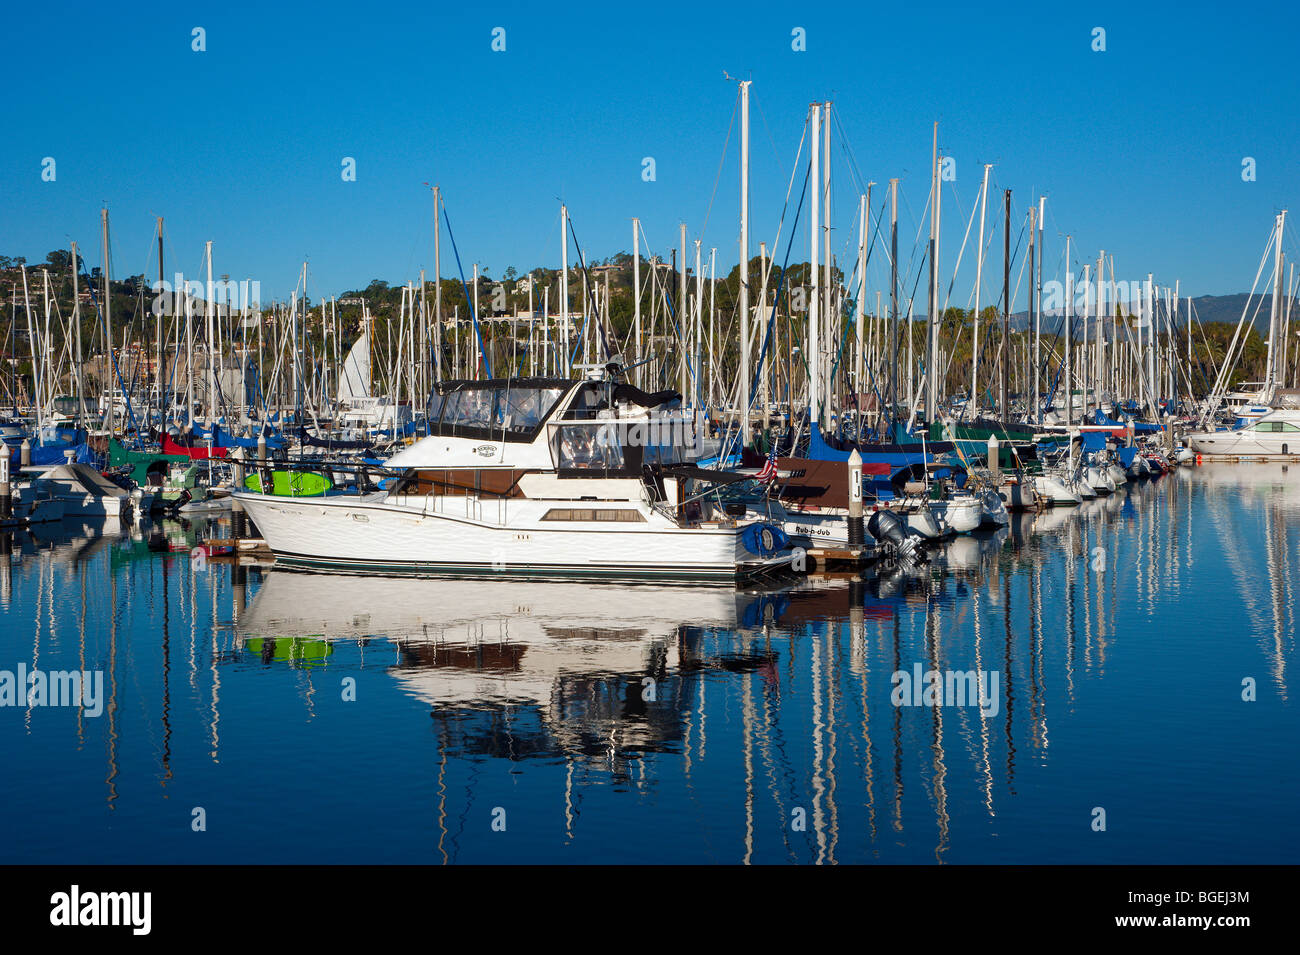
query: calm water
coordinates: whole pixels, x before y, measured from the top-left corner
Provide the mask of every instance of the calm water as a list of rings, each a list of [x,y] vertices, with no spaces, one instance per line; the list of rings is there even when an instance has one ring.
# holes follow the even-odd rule
[[[102,670],[104,713],[95,718],[75,707],[0,707],[0,862],[909,862],[1296,862],[1300,841],[1294,794],[1300,787],[1300,709],[1294,696],[1297,567],[1300,563],[1300,469],[1266,465],[1212,466],[1183,472],[1077,509],[1023,517],[996,535],[956,540],[922,568],[865,581],[817,580],[766,590],[402,580],[315,575],[191,562],[194,530],[171,524],[94,537],[78,524],[16,538],[0,572],[0,670]],[[891,674],[916,667],[996,674],[989,717],[975,705],[893,706]],[[1104,809],[1106,831],[1093,831],[1094,809]],[[1245,679],[1254,679],[1256,700],[1243,701]],[[199,807],[207,830],[193,831]]]

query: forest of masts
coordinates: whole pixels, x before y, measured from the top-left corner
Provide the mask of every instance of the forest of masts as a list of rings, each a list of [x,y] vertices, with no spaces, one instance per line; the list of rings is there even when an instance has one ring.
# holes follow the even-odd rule
[[[493,279],[475,263],[470,274],[391,287],[378,279],[365,289],[312,302],[305,262],[288,302],[260,303],[256,284],[214,277],[212,242],[206,243],[199,277],[165,274],[163,219],[155,227],[157,283],[140,274],[115,282],[105,266],[88,273],[76,243],[30,268],[22,260],[0,259],[0,279],[9,289],[0,402],[14,409],[50,409],[60,397],[95,416],[99,394],[119,390],[157,406],[162,394],[206,417],[295,408],[329,418],[348,347],[364,329],[371,333],[372,392],[419,408],[442,379],[518,376],[572,376],[619,356],[632,382],[648,390],[677,389],[689,404],[720,416],[769,416],[812,407],[825,428],[846,411],[934,420],[953,396],[976,396],[974,407],[1005,417],[1025,394],[1069,396],[1072,420],[1082,416],[1101,394],[1135,399],[1142,405],[1178,395],[1197,397],[1248,380],[1295,384],[1300,348],[1289,348],[1296,277],[1281,256],[1282,212],[1255,280],[1258,285],[1273,250],[1272,311],[1267,338],[1254,327],[1198,322],[1191,299],[1154,281],[1120,282],[1113,255],[1078,264],[1071,236],[1062,237],[1058,278],[1044,285],[1044,196],[1013,221],[1012,189],[991,209],[988,164],[948,283],[938,273],[943,160],[935,134],[928,215],[930,239],[914,242],[910,263],[899,261],[899,179],[891,179],[880,202],[867,182],[857,197],[853,246],[842,256],[832,250],[830,167],[830,104],[813,104],[805,134],[812,155],[788,235],[784,215],[771,248],[761,241],[743,282],[738,266],[719,279],[716,254],[680,224],[673,248],[654,256],[639,219],[632,219],[632,252],[589,263],[578,246],[567,206],[560,209],[561,267]],[[742,249],[748,249],[748,89],[742,83]],[[966,307],[951,304],[952,289],[973,240],[976,276]],[[208,379],[228,367],[240,368],[247,388],[233,398]],[[806,221],[809,261],[788,264],[801,218]],[[102,262],[111,263],[108,212],[101,211]],[[871,289],[868,271],[883,258],[888,278]],[[442,275],[441,227],[434,232],[434,272]],[[445,214],[439,188],[433,187],[435,218]]]

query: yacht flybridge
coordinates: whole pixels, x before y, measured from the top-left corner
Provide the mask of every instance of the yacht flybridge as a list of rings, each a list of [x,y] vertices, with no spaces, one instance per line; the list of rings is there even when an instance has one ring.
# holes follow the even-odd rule
[[[300,498],[241,493],[236,495],[281,563],[380,573],[491,574],[513,577],[567,576],[620,579],[740,579],[786,566],[793,559],[783,532],[769,523],[737,519],[708,489],[750,476],[702,469],[693,464],[701,433],[698,421],[681,410],[678,392],[645,393],[605,371],[584,380],[529,378],[445,381],[431,399],[429,435],[391,457],[385,465],[394,473],[383,490],[357,495]]]

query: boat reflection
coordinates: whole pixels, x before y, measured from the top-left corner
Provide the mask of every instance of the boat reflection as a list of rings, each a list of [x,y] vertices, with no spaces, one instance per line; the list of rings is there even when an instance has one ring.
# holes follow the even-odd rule
[[[278,570],[270,574],[236,626],[236,648],[267,662],[278,659],[309,664],[326,658],[336,642],[390,642],[396,654],[387,670],[400,690],[430,707],[443,745],[450,754],[524,757],[568,754],[617,758],[628,752],[672,749],[680,740],[684,685],[691,675],[707,669],[740,674],[772,665],[771,655],[745,650],[721,655],[701,653],[699,636],[709,630],[740,632],[777,622],[789,602],[783,591],[742,591],[718,587],[588,585],[580,583],[338,576]],[[532,736],[522,732],[518,710],[526,710],[536,722]],[[513,725],[509,736],[496,732],[507,718]]]

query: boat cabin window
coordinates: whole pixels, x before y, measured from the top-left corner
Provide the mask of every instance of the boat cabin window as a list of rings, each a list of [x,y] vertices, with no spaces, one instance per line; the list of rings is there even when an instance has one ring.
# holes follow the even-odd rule
[[[568,388],[558,382],[542,383],[534,379],[518,382],[499,381],[468,384],[431,398],[429,407],[431,427],[436,424],[437,433],[510,440],[529,441],[535,437],[539,427]]]
[[[638,511],[634,509],[603,509],[581,508],[552,508],[542,517],[542,521],[614,522],[645,522],[644,516]]]
[[[665,465],[684,463],[689,460],[688,449],[697,445],[697,436],[694,422],[687,418],[678,417],[661,422],[658,427],[646,429],[645,434],[643,462],[648,465],[654,464]]]
[[[526,388],[500,391],[500,403],[497,409],[501,419],[494,425],[514,432],[529,433],[536,429],[560,397],[564,389],[558,388],[547,388],[543,389]]]
[[[553,459],[558,470],[618,470],[639,473],[643,465],[669,465],[683,463],[693,459],[690,452],[696,440],[694,423],[688,418],[676,417],[621,419],[605,418],[588,421],[572,421],[567,419],[551,424]]]
[[[1256,424],[1255,429],[1257,432],[1268,433],[1300,432],[1300,427],[1288,422],[1278,421],[1261,421]]]
[[[588,423],[566,423],[555,427],[553,438],[554,458],[558,470],[581,469],[610,470],[622,470],[625,465],[624,449],[619,440],[618,430],[613,422],[592,422]]]
[[[588,420],[596,418],[599,412],[610,407],[605,385],[598,382],[587,382],[582,384],[563,416],[565,420]]]

